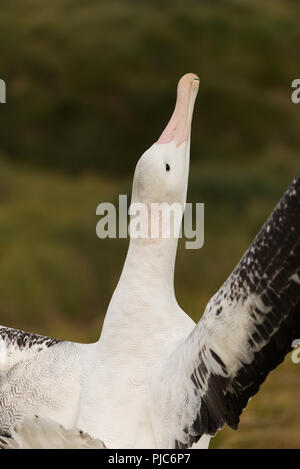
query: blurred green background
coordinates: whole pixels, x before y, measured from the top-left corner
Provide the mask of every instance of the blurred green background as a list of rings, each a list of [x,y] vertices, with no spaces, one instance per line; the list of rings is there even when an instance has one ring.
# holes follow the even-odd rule
[[[101,240],[96,237],[96,206],[103,201],[117,202],[119,192],[130,194],[133,171],[138,158],[159,136],[170,116],[174,105],[177,81],[184,73],[193,72],[200,76],[201,82],[194,116],[188,201],[205,202],[205,245],[198,251],[185,250],[181,241],[176,265],[176,290],[179,304],[198,321],[209,298],[224,281],[299,168],[300,128],[300,105],[291,104],[291,81],[300,77],[299,52],[300,48],[299,5],[297,1],[226,0],[189,1],[111,0],[104,1],[54,0],[42,3],[37,0],[0,0],[0,76],[7,84],[7,103],[0,105],[0,324],[76,341],[90,341],[98,338],[106,308],[119,276],[128,244],[128,240]],[[214,448],[300,448],[300,411],[297,398],[300,384],[300,369],[287,357],[284,363],[270,376],[259,394],[251,401],[242,417],[239,432],[224,429],[211,441]]]

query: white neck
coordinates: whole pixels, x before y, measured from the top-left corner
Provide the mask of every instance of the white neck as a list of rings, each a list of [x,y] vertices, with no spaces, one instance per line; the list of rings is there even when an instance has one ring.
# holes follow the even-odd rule
[[[157,238],[131,238],[124,266],[117,286],[111,299],[106,315],[102,330],[101,339],[107,336],[111,337],[124,327],[137,325],[142,323],[150,327],[150,322],[166,320],[169,314],[175,314],[175,309],[180,309],[177,303],[174,290],[174,272],[180,225],[176,222],[176,229],[172,223],[170,236],[166,238],[161,236]],[[181,223],[182,212],[186,198],[186,191],[188,172],[188,165],[187,165],[182,191],[178,196],[177,203],[181,204],[181,217],[177,218]],[[168,216],[164,218],[163,214],[166,209],[162,208],[160,214],[149,222],[156,226],[162,226],[162,233],[164,226],[170,224]],[[163,319],[162,314],[166,315]]]
[[[142,289],[144,293],[151,288],[151,292],[161,296],[170,295],[174,290],[174,274],[175,262],[178,240],[176,239],[163,239],[131,239],[126,259],[119,283],[118,288],[129,283],[132,287],[136,286],[139,290]]]
[[[135,340],[134,328],[143,323],[145,327],[145,331],[150,329],[156,321],[169,321],[168,311],[173,311],[177,306],[174,290],[174,270],[178,238],[157,240],[143,239],[131,239],[126,259],[120,279],[110,302],[103,326],[100,340],[104,343],[105,340],[116,342],[119,334],[129,333],[130,340]]]

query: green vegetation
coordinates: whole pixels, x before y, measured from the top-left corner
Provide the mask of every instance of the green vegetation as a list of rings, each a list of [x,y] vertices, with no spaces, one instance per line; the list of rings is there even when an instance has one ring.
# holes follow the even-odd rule
[[[300,76],[298,53],[300,42],[298,4],[293,0],[264,2],[258,0],[180,1],[121,0],[101,1],[55,0],[41,4],[36,0],[2,0],[0,22],[0,75],[7,83],[7,104],[0,106],[0,324],[76,341],[89,341],[97,339],[108,303],[117,282],[127,249],[128,240],[99,240],[96,236],[96,206],[103,201],[116,201],[120,193],[130,194],[133,169],[138,158],[158,137],[170,116],[174,104],[176,82],[182,74],[190,71],[200,74],[201,84],[195,110],[192,139],[189,201],[205,202],[205,245],[200,251],[186,251],[181,240],[176,265],[176,290],[179,304],[198,321],[210,297],[224,281],[299,168],[300,128],[300,107],[290,102],[290,81]],[[300,381],[300,369],[288,359],[266,381],[261,393],[252,400],[242,417],[239,433],[226,429],[213,440],[213,447],[300,447],[298,392]]]
[[[241,160],[258,161],[265,152],[273,152],[279,144],[283,154],[298,153],[300,117],[299,108],[290,101],[291,83],[298,73],[300,33],[298,21],[299,6],[294,0],[272,0],[272,4],[255,0],[183,1],[117,0],[101,1],[55,0],[41,4],[38,0],[3,0],[1,4],[0,35],[1,78],[6,79],[8,103],[0,115],[0,139],[2,148],[9,157],[34,163],[41,166],[50,165],[72,172],[90,168],[122,174],[133,169],[136,157],[158,137],[174,103],[174,88],[179,77],[189,71],[197,72],[201,78],[201,90],[198,101],[199,116],[194,125],[194,162],[209,159],[216,162],[226,159],[226,164],[242,165]]]

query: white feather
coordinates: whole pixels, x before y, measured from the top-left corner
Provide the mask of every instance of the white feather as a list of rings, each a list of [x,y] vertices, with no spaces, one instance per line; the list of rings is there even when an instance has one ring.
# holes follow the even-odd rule
[[[15,425],[11,433],[11,438],[0,437],[0,448],[3,449],[104,449],[105,445],[101,441],[94,438],[78,429],[66,429],[61,425],[49,419],[34,417],[33,418],[25,417],[22,422]]]

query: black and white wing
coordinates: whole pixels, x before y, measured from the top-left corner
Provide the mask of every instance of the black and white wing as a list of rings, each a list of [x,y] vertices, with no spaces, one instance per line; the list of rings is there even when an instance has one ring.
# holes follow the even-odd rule
[[[81,388],[81,378],[83,374],[85,363],[89,363],[89,348],[83,345],[42,336],[5,327],[0,327],[0,436],[7,437],[11,435],[12,428],[26,416],[33,416],[37,414],[45,418],[51,418],[61,423],[68,422],[77,417],[80,402]]]
[[[165,447],[188,448],[203,435],[213,435],[226,424],[235,429],[238,425],[240,415],[250,397],[256,393],[270,371],[276,367],[290,350],[294,339],[300,338],[300,172],[299,172],[235,269],[220,289],[211,299],[202,318],[186,340],[165,362],[161,364],[152,377],[152,410],[153,423],[157,426],[161,445]]]
[[[61,342],[60,340],[23,331],[2,326],[0,326],[0,373],[8,370],[21,361],[27,360],[35,356],[39,353]]]
[[[10,438],[4,437],[0,437],[0,449],[105,449],[105,446],[102,441],[93,438],[88,434],[78,429],[67,429],[53,420],[42,418],[37,416],[33,417],[25,417],[22,422],[17,423],[12,430]]]

